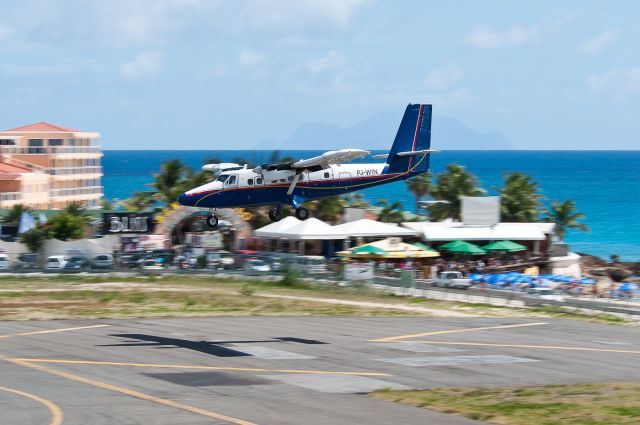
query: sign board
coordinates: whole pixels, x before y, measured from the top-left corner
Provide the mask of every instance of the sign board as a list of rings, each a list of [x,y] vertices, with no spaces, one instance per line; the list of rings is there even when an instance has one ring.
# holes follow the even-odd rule
[[[347,263],[345,266],[345,279],[348,281],[371,281],[374,277],[374,263]]]
[[[465,225],[482,225],[489,226],[497,224],[500,222],[500,196],[478,197],[472,197],[464,196],[460,198],[462,207],[461,210],[462,220]]]
[[[155,227],[154,214],[152,213],[144,213],[117,212],[113,213],[103,213],[103,234],[117,234],[138,233],[142,234],[147,233],[152,233]]]

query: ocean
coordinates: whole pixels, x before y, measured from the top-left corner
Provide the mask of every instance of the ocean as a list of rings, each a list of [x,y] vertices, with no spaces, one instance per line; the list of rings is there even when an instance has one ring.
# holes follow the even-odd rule
[[[591,228],[590,232],[569,231],[566,238],[573,251],[587,253],[607,258],[612,254],[620,255],[623,261],[640,261],[640,151],[447,151],[431,155],[431,170],[436,173],[443,171],[449,163],[462,164],[479,179],[481,187],[487,190],[489,194],[496,194],[495,188],[501,186],[504,174],[515,170],[531,175],[539,182],[543,194],[547,200],[560,200],[573,199],[576,203],[578,210],[586,215],[584,222]],[[179,159],[191,167],[198,169],[208,157],[232,162],[237,157],[245,158],[253,163],[265,163],[272,151],[112,151],[106,150],[103,159],[105,196],[110,199],[125,199],[135,191],[149,190],[147,184],[153,181],[152,174],[158,172],[162,162],[171,159]],[[401,202],[406,210],[415,211],[415,199],[403,181],[390,184],[363,190],[364,197],[372,204],[381,199]],[[282,151],[281,155],[289,155],[299,158],[309,158],[324,151]],[[362,162],[376,162],[369,159]]]

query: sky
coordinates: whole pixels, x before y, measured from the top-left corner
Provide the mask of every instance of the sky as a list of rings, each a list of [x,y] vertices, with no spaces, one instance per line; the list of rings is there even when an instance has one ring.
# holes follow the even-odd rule
[[[104,149],[249,149],[266,140],[285,140],[305,121],[351,126],[383,111],[398,111],[398,121],[407,103],[433,103],[435,116],[453,117],[476,131],[498,130],[517,149],[638,149],[640,145],[640,42],[640,3],[632,0],[603,1],[541,0],[533,2],[459,0],[454,2],[411,0],[397,2],[378,0],[0,0],[0,129],[42,121],[101,133]]]

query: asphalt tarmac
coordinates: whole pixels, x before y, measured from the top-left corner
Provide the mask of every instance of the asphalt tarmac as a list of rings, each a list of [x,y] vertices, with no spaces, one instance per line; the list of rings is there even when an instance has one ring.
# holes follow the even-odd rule
[[[466,419],[374,399],[365,394],[375,389],[538,385],[562,383],[640,381],[640,328],[554,319],[416,318],[227,317],[223,318],[0,322],[0,423],[25,425],[126,424],[264,424],[370,424],[475,424]]]

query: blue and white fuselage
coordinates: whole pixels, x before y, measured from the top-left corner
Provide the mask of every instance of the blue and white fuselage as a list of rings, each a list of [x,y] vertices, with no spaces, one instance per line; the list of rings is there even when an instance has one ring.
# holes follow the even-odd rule
[[[327,152],[320,156],[288,163],[276,164],[267,164],[253,168],[236,164],[210,164],[202,168],[219,173],[214,181],[190,190],[180,195],[178,200],[181,205],[210,209],[270,205],[277,206],[270,214],[273,220],[279,219],[279,205],[288,204],[295,208],[297,217],[303,219],[308,218],[308,211],[302,205],[304,201],[343,195],[350,192],[409,178],[429,170],[430,140],[432,109],[431,105],[418,104],[410,105],[406,109],[393,144],[388,154],[386,163],[355,164],[342,162],[370,156],[369,151],[358,149],[345,149]],[[216,219],[210,225],[215,226],[217,219],[210,214],[210,218]]]

